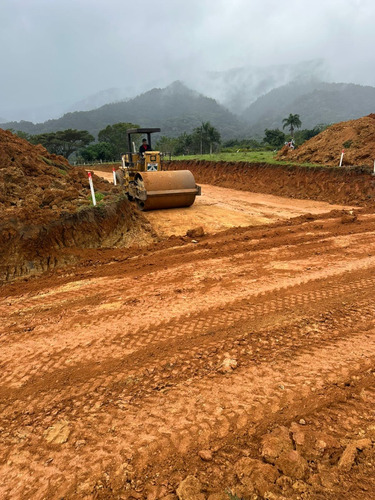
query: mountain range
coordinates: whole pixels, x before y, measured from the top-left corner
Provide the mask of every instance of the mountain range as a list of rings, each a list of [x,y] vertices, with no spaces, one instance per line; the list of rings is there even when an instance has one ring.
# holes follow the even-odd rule
[[[208,72],[195,79],[187,77],[188,82],[177,81],[162,88],[154,88],[134,97],[132,88],[109,89],[89,97],[72,106],[72,110],[57,118],[38,123],[24,120],[2,123],[0,127],[18,130],[31,134],[57,131],[69,128],[87,130],[95,136],[108,125],[120,122],[133,122],[145,127],[149,126],[160,127],[163,135],[174,137],[185,132],[189,133],[203,122],[210,121],[220,132],[223,139],[236,138],[263,137],[265,129],[282,128],[282,120],[290,114],[299,114],[302,122],[302,128],[312,128],[318,124],[328,124],[360,117],[375,112],[375,87],[344,83],[330,83],[322,80],[326,72],[324,65],[321,61],[311,61],[297,65],[283,65],[264,68],[239,68],[224,72]]]
[[[60,118],[37,124],[25,121],[2,124],[1,128],[9,128],[22,131],[33,135],[48,132],[69,129],[87,130],[96,137],[98,132],[110,124],[121,122],[128,122],[138,124],[144,127],[160,127],[163,135],[175,137],[186,131],[190,132],[196,127],[200,126],[202,122],[210,121],[212,125],[219,129],[223,138],[234,137],[242,133],[246,124],[240,119],[214,100],[188,88],[180,82],[175,82],[163,89],[153,89],[132,99],[115,103],[107,104],[91,111],[83,111],[67,113]]]
[[[280,128],[283,119],[291,113],[300,115],[303,128],[311,129],[319,124],[330,124],[351,119],[356,119],[374,112],[375,108],[375,87],[341,83],[328,83],[310,80],[310,82],[292,82],[272,90],[247,107],[240,116],[250,127],[251,134],[256,135],[262,134],[265,128],[271,129]]]

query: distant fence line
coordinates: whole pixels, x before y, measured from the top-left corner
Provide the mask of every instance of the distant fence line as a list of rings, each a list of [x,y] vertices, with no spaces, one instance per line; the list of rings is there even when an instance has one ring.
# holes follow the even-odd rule
[[[121,160],[104,161],[96,160],[98,161],[86,162],[82,162],[78,161],[70,162],[72,166],[83,166],[102,165],[111,165],[115,163],[117,163],[121,164]]]

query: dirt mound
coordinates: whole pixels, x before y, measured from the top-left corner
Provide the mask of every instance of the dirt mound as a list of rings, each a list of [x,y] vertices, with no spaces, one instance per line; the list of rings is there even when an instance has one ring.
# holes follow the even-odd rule
[[[106,246],[124,247],[130,245],[134,242],[138,244],[149,243],[152,238],[150,225],[138,211],[121,195],[122,189],[93,174],[93,179],[96,195],[100,194],[100,201],[96,207],[92,206],[87,172],[83,168],[72,167],[65,158],[48,153],[41,145],[35,146],[9,132],[0,129],[0,283],[19,277],[42,272],[64,264],[77,261],[74,253],[76,249],[95,248]]]
[[[0,221],[14,217],[18,220],[25,220],[39,223],[58,218],[61,212],[74,213],[81,207],[90,206],[90,193],[87,174],[84,170],[71,166],[65,158],[50,153],[40,145],[35,146],[8,131],[0,130]],[[95,191],[103,194],[109,201],[119,194],[119,189],[95,175],[94,179]]]
[[[285,147],[278,153],[277,158],[281,160],[289,160],[294,162],[323,164],[333,166],[339,166],[341,152],[344,151],[344,155],[342,165],[351,166],[373,166],[375,158],[375,114],[371,114],[360,119],[337,123],[328,128],[293,151]]]

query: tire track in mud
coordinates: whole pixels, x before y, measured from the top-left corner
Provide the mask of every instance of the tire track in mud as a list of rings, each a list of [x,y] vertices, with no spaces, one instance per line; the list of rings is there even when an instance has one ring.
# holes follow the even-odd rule
[[[14,366],[23,365],[18,372],[9,368],[1,394],[0,413],[5,432],[0,432],[0,496],[4,498],[80,497],[91,493],[96,483],[102,480],[104,470],[110,487],[116,483],[115,473],[130,463],[137,477],[145,481],[161,481],[172,477],[175,463],[188,472],[200,449],[219,448],[244,433],[259,432],[272,419],[291,419],[335,402],[340,394],[344,401],[352,389],[345,386],[354,377],[365,379],[375,367],[374,307],[372,301],[375,282],[373,262],[370,256],[357,262],[344,261],[341,269],[320,271],[315,277],[299,275],[282,288],[275,283],[267,289],[204,311],[198,311],[136,330],[115,331],[114,326],[121,324],[123,314],[110,312],[101,319],[97,317],[89,324],[101,337],[94,342],[86,340],[69,348],[51,347],[48,337],[37,350],[17,359]],[[342,307],[346,315],[327,325],[324,336],[320,330],[311,338],[297,339],[305,321],[315,322],[335,308],[337,317]],[[69,440],[61,445],[49,445],[43,437],[47,428],[59,421],[66,422],[70,430]],[[217,365],[227,354],[239,356],[239,367],[228,375],[217,374]],[[249,353],[247,344],[234,349],[233,344],[244,339],[258,341],[259,353]],[[271,341],[276,336],[279,343],[276,356],[271,350]],[[173,354],[173,366],[164,365],[167,357]],[[103,332],[102,325],[110,319],[113,325]],[[63,317],[61,327],[71,324]],[[267,334],[270,341],[263,342]],[[206,368],[212,358],[213,365]]]
[[[205,360],[204,352],[215,348],[220,352],[228,341],[227,328],[246,328],[253,333],[274,324],[276,315],[279,324],[291,325],[295,316],[310,314],[317,310],[324,310],[321,303],[334,305],[341,302],[341,298],[347,295],[360,293],[361,297],[372,294],[375,284],[375,277],[371,278],[364,275],[351,280],[349,275],[344,276],[342,283],[337,283],[337,279],[311,281],[307,284],[296,286],[284,291],[283,297],[271,298],[280,293],[280,289],[254,296],[251,303],[246,299],[228,305],[226,309],[220,308],[207,311],[204,318],[198,313],[157,325],[152,328],[141,330],[126,338],[126,348],[122,343],[122,336],[117,336],[104,343],[99,342],[90,345],[87,357],[79,353],[75,370],[73,351],[61,357],[61,352],[51,358],[47,353],[39,359],[39,364],[31,367],[23,367],[27,374],[14,383],[14,374],[7,376],[11,383],[8,387],[4,384],[2,392],[11,395],[14,387],[14,395],[23,393],[21,386],[28,383],[32,387],[39,384],[43,392],[47,391],[47,398],[40,402],[41,408],[49,408],[55,399],[53,388],[56,380],[63,380],[68,376],[73,378],[78,375],[73,391],[75,397],[92,393],[92,379],[95,378],[97,387],[111,386],[124,378],[139,375],[139,367],[133,364],[134,355],[144,361],[144,356],[149,357],[154,346],[158,348],[147,361],[148,368],[142,372],[146,378],[165,356],[164,352],[176,350],[175,358],[183,362],[186,358],[198,356]],[[64,390],[58,390],[62,401],[72,396],[72,388],[69,383]],[[96,355],[97,349],[104,351],[103,361],[99,364]],[[189,366],[180,366],[182,374]],[[91,361],[94,357],[94,368]],[[100,376],[103,371],[106,375]]]
[[[241,433],[246,428],[258,428],[270,413],[277,414],[285,408],[300,415],[306,399],[319,392],[324,396],[327,388],[345,383],[354,373],[359,375],[374,367],[375,344],[374,331],[367,331],[343,340],[334,339],[330,345],[313,344],[298,352],[291,364],[285,355],[269,366],[269,361],[242,368],[227,377],[215,375],[211,378],[193,378],[184,388],[178,385],[167,392],[149,395],[141,404],[132,405],[126,389],[116,388],[116,383],[121,383],[126,372],[99,376],[81,386],[74,383],[64,392],[59,387],[35,401],[35,394],[26,402],[31,408],[22,403],[18,414],[14,406],[3,413],[3,417],[10,418],[16,430],[22,418],[21,431],[28,413],[34,414],[36,433],[41,436],[48,425],[61,418],[70,423],[74,446],[53,451],[40,439],[34,438],[34,444],[38,450],[34,452],[32,463],[22,468],[26,483],[33,482],[39,491],[43,491],[43,481],[47,481],[50,471],[44,468],[41,476],[39,467],[41,463],[56,460],[53,477],[65,482],[65,491],[77,488],[74,477],[80,481],[90,476],[90,486],[98,480],[103,469],[103,460],[111,461],[113,468],[122,466],[124,448],[132,464],[141,472],[157,452],[159,464],[172,455],[178,460],[185,460],[185,455],[212,445],[221,446],[232,434]],[[310,290],[304,295],[307,299],[301,299],[301,294],[289,294],[290,304],[306,304],[318,297],[303,313],[322,310],[321,301],[334,297],[339,301],[354,293],[361,296],[372,291],[373,280],[362,276],[349,283],[333,286],[334,280],[326,282],[326,290]],[[99,460],[87,465],[84,457],[96,453],[106,434],[111,437]],[[14,444],[14,437],[11,443],[3,443],[11,450],[9,458],[21,454],[25,446]],[[84,433],[86,444],[79,455],[84,467],[75,460],[80,433]],[[5,467],[4,499],[8,496],[7,484],[15,472]],[[283,301],[275,298],[270,308],[277,314],[283,307]],[[92,429],[102,429],[98,432],[87,431],[87,418]],[[191,353],[186,351],[187,356],[195,355],[200,348]],[[319,365],[311,369],[318,358]],[[36,407],[43,410],[39,416]],[[257,311],[263,316],[264,308]],[[316,404],[322,405],[319,397]],[[368,318],[372,311],[366,311]],[[66,474],[71,478],[67,483]],[[24,489],[20,497],[25,495]]]
[[[106,318],[100,319],[99,324],[95,324],[98,318],[87,325],[91,330],[95,327],[99,338],[75,343],[73,347],[59,347],[56,343],[52,347],[48,338],[36,342],[38,348],[36,353],[34,341],[20,343],[21,350],[15,359],[14,346],[11,346],[10,355],[7,356],[7,348],[3,349],[0,355],[0,364],[4,366],[1,378],[3,386],[18,388],[34,377],[44,375],[50,372],[71,368],[76,364],[88,364],[93,361],[105,360],[109,358],[114,362],[132,354],[138,350],[169,343],[174,339],[195,336],[197,331],[201,335],[209,334],[230,325],[238,324],[246,320],[252,320],[287,311],[293,312],[296,307],[312,304],[331,299],[342,294],[375,288],[375,277],[367,277],[367,270],[364,277],[350,281],[350,272],[343,283],[337,283],[338,275],[334,271],[329,279],[304,279],[299,277],[294,280],[297,284],[287,288],[283,287],[269,290],[223,306],[193,313],[147,328],[142,328],[132,333],[124,329],[123,333],[114,335],[114,325],[121,325],[124,313],[110,314],[110,326]],[[322,283],[322,289],[313,289]],[[280,293],[282,297],[272,298]],[[23,351],[31,350],[22,356]],[[295,291],[303,286],[303,290]],[[260,304],[253,304],[259,300]],[[362,267],[360,262],[357,267]]]
[[[331,345],[300,353],[286,363],[285,358],[276,361],[271,366],[267,363],[242,368],[228,376],[216,376],[212,379],[197,378],[190,384],[173,388],[166,393],[151,397],[142,403],[142,407],[126,405],[121,409],[101,405],[94,392],[92,402],[87,400],[82,412],[90,419],[92,431],[86,431],[85,438],[90,443],[85,451],[89,453],[110,429],[116,429],[115,437],[110,438],[109,449],[103,454],[119,467],[122,460],[121,449],[125,446],[133,464],[140,471],[153,461],[153,455],[158,451],[158,461],[161,465],[171,454],[182,457],[188,452],[196,453],[203,448],[223,445],[230,435],[248,428],[255,432],[257,427],[270,414],[277,414],[288,408],[288,415],[303,415],[306,399],[310,411],[327,401],[326,391],[329,387],[343,384],[353,376],[375,368],[375,331],[371,330],[348,339],[336,341]],[[60,470],[53,473],[63,475],[73,473],[71,462],[76,451],[70,448],[59,449]],[[74,466],[74,475],[95,477],[101,467],[99,463],[84,464],[80,467]],[[59,417],[68,420],[76,439],[82,422],[77,415],[80,408],[74,407],[73,411]],[[39,441],[41,460],[45,460],[46,452],[53,457],[54,453]],[[95,380],[96,387],[106,383],[105,377],[101,380]],[[103,415],[110,415],[109,421],[103,426]],[[98,435],[95,430],[102,426]],[[30,475],[34,467],[30,464]],[[312,394],[316,400],[311,402]]]

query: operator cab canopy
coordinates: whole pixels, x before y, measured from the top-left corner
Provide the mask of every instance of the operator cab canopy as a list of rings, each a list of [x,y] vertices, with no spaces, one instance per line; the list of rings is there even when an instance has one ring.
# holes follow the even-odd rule
[[[129,151],[130,153],[132,149],[131,146],[131,135],[134,134],[146,134],[147,136],[147,141],[151,148],[152,150],[151,139],[151,134],[154,133],[159,132],[162,130],[159,128],[134,128],[132,129],[127,129]]]

